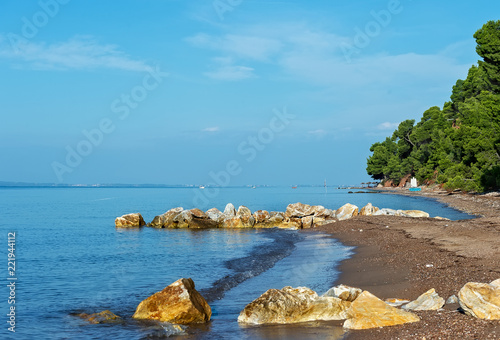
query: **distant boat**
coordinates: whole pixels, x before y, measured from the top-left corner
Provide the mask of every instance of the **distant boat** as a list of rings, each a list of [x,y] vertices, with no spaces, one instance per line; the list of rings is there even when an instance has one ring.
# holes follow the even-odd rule
[[[206,188],[202,185],[198,187],[200,188],[198,189],[204,189]]]
[[[256,189],[256,186],[253,186],[252,189]]]
[[[292,189],[297,189],[297,186],[292,186]]]

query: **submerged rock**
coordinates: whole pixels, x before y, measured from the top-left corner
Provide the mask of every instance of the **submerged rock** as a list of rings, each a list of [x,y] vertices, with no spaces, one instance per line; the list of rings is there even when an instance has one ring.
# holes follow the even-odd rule
[[[107,310],[97,313],[89,314],[83,313],[75,315],[83,319],[92,324],[111,323],[119,322],[123,319],[120,317],[108,310]]]
[[[145,221],[140,213],[130,213],[132,214],[127,214],[122,216],[115,219],[115,226],[118,227],[140,227],[146,225]]]
[[[242,323],[259,324],[283,324],[322,320],[341,320],[347,317],[346,311],[351,303],[332,297],[319,297],[315,292],[308,288],[304,287],[293,288],[291,287],[285,287],[281,290],[271,289],[267,291],[258,298],[247,305],[238,317],[238,322]]]
[[[345,220],[358,215],[359,209],[358,207],[349,203],[348,203],[336,210],[336,218],[339,220]]]
[[[460,306],[466,314],[482,319],[493,320],[500,320],[500,285],[496,284],[500,280],[494,280],[493,284],[470,282],[464,285],[459,292],[458,297]]]
[[[397,325],[407,323],[420,321],[420,318],[416,315],[412,313],[400,310],[387,304],[372,294],[364,290],[352,303],[348,311],[348,318],[344,323],[344,328],[351,329],[365,329],[374,328]]]
[[[201,294],[195,290],[195,286],[193,280],[189,278],[187,279],[183,278],[176,281],[162,290],[150,296],[139,304],[133,316],[136,319],[147,319],[178,324],[202,323],[209,322],[211,315],[211,308]]]
[[[443,307],[446,301],[436,293],[434,287],[421,295],[415,300],[403,306],[402,308],[408,310],[422,311],[423,310],[437,310]]]

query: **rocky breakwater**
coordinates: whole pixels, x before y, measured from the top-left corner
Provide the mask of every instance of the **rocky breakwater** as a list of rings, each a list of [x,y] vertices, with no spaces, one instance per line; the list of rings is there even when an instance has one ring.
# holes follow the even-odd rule
[[[331,223],[336,221],[336,210],[331,210],[321,206],[313,206],[300,203],[296,203],[288,205],[286,211],[282,212],[259,210],[252,213],[250,209],[244,206],[239,206],[237,210],[234,205],[229,203],[222,212],[216,208],[212,208],[204,212],[198,209],[185,210],[181,207],[172,209],[159,216],[155,216],[151,223],[148,224],[149,227],[158,228],[190,228],[195,229],[218,228],[287,228],[291,229],[312,228],[327,223]]]
[[[348,219],[359,215],[364,216],[388,215],[408,217],[429,217],[428,213],[416,210],[397,210],[375,207],[370,203],[360,209],[355,205],[348,203],[335,210],[329,209],[319,205],[311,205],[300,203],[289,204],[284,212],[260,210],[253,212],[245,206],[239,206],[237,210],[234,205],[229,203],[222,212],[215,207],[204,212],[198,208],[185,210],[181,207],[173,208],[161,215],[156,216],[147,226],[155,228],[186,228],[197,229],[220,228],[276,228],[297,229],[314,228],[325,224]],[[115,223],[116,227],[138,227],[146,225],[140,213],[126,215],[116,218]]]

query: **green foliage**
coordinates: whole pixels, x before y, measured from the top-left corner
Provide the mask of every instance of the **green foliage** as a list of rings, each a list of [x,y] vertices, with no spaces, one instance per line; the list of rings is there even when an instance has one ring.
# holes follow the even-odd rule
[[[476,52],[484,59],[471,67],[466,80],[458,80],[452,90],[451,101],[444,104],[443,109],[433,107],[424,112],[420,121],[416,125],[414,120],[404,120],[390,137],[383,142],[373,144],[370,150],[374,153],[367,159],[367,171],[374,179],[385,180],[393,180],[396,184],[406,175],[410,174],[417,177],[419,181],[435,181],[443,184],[446,189],[459,189],[469,191],[481,191],[500,188],[500,21],[490,21],[474,34],[477,44]]]

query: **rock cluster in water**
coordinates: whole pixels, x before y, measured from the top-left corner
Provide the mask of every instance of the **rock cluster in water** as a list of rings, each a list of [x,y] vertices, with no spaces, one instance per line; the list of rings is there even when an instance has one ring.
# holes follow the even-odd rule
[[[429,217],[428,213],[417,210],[406,210],[380,209],[369,203],[360,210],[357,206],[348,203],[336,210],[328,209],[320,205],[313,206],[300,203],[296,203],[288,205],[285,212],[269,212],[265,210],[259,210],[252,213],[250,209],[242,205],[237,209],[230,202],[222,212],[215,207],[204,212],[198,208],[185,210],[181,207],[171,209],[163,214],[156,216],[147,226],[155,228],[186,228],[197,229],[220,228],[281,228],[292,229],[313,228],[321,225],[351,218],[358,215],[367,216],[388,215],[410,217]],[[117,217],[115,221],[115,227],[138,227],[146,225],[140,213],[135,213]]]

